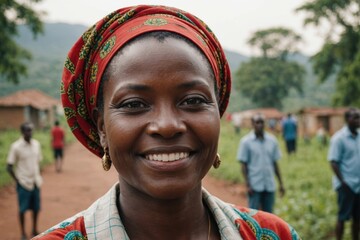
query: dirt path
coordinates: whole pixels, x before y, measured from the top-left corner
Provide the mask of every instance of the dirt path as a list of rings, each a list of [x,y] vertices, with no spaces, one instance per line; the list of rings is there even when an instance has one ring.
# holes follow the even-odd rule
[[[43,170],[42,174],[44,179],[44,183],[42,187],[42,210],[39,217],[39,231],[43,231],[63,220],[86,208],[96,199],[102,195],[116,182],[117,176],[116,172],[113,167],[108,173],[102,170],[101,163],[95,156],[78,143],[74,143],[66,148],[63,170],[62,174],[57,174],[53,166],[49,166]],[[20,233],[17,215],[17,199],[14,186],[11,186],[0,190],[0,239],[8,240],[19,239]],[[206,177],[203,182],[206,189],[214,195],[219,197],[225,201],[234,203],[240,205],[245,205],[246,203],[244,192],[241,186],[232,184],[209,177]],[[31,213],[26,213],[26,223],[27,233],[30,234]],[[71,188],[66,187],[71,185]]]

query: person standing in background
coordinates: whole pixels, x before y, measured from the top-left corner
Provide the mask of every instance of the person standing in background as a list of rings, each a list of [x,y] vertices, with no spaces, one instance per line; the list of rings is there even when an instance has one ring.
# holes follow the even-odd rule
[[[297,129],[297,125],[296,121],[292,115],[290,114],[292,113],[288,113],[287,116],[287,118],[283,120],[282,125],[282,131],[284,140],[285,140],[287,152],[289,155],[295,153],[296,153],[296,149]]]
[[[249,207],[255,209],[260,209],[267,212],[272,212],[275,201],[275,195],[276,187],[274,173],[278,179],[280,187],[280,193],[282,197],[285,192],[282,181],[280,171],[276,162],[280,159],[280,150],[276,138],[272,135],[264,131],[265,120],[263,115],[259,114],[255,114],[252,118],[252,123],[254,130],[249,133],[241,139],[237,156],[237,160],[241,162],[242,166],[242,171],[246,182],[249,202]]]
[[[344,225],[345,221],[352,219],[352,240],[359,240],[360,230],[360,138],[358,129],[360,126],[360,113],[358,109],[350,108],[345,113],[345,119],[346,125],[332,136],[328,155],[328,160],[330,161],[332,169],[335,175],[333,178],[333,184],[334,188],[337,192],[338,198],[338,216],[336,226],[336,239],[341,240],[344,232]]]
[[[321,149],[327,146],[327,135],[326,131],[322,125],[321,124],[316,133],[316,137],[319,145]]]
[[[232,116],[232,121],[234,128],[236,134],[240,134],[242,120],[241,115],[240,113],[233,113]]]
[[[7,170],[16,183],[16,188],[18,196],[19,210],[19,217],[22,237],[20,238],[23,240],[27,239],[25,231],[25,212],[28,210],[32,210],[33,214],[32,216],[33,222],[32,235],[35,236],[38,234],[37,227],[38,214],[40,210],[40,187],[42,183],[42,179],[40,173],[40,162],[42,159],[42,155],[40,143],[36,140],[32,138],[33,125],[30,123],[23,123],[21,126],[22,137],[20,138],[12,144],[7,159]]]
[[[60,173],[62,171],[63,155],[64,141],[65,137],[65,133],[63,129],[61,128],[58,120],[56,120],[55,123],[54,127],[51,129],[52,145],[53,150],[54,154],[55,162],[55,166],[56,172]]]

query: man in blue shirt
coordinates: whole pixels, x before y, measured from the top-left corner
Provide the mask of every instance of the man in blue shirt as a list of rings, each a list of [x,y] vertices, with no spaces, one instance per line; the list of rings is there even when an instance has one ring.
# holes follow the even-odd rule
[[[284,140],[285,140],[287,151],[288,154],[295,153],[296,151],[296,147],[297,129],[297,125],[296,121],[292,116],[290,113],[288,113],[287,118],[283,120],[282,125],[282,131]]]
[[[335,175],[333,178],[333,185],[337,192],[338,196],[338,217],[336,227],[336,239],[338,240],[342,239],[344,228],[344,221],[352,219],[353,220],[352,227],[352,240],[359,240],[360,222],[360,138],[358,129],[360,125],[360,114],[358,109],[350,108],[345,114],[346,125],[332,136],[328,155],[328,159]]]
[[[241,139],[236,159],[242,163],[242,171],[246,182],[249,202],[249,207],[255,209],[260,209],[264,211],[271,212],[273,211],[273,206],[275,202],[275,195],[276,187],[274,173],[277,177],[279,182],[281,195],[283,195],[285,191],[283,186],[280,172],[277,163],[280,158],[280,150],[276,138],[272,135],[264,131],[264,118],[261,114],[257,114],[252,117],[252,123],[254,130],[252,131]]]

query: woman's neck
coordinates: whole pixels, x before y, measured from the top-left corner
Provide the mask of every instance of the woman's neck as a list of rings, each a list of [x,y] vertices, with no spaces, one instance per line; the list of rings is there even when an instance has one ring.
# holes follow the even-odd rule
[[[163,200],[155,199],[137,190],[132,189],[125,183],[120,184],[120,192],[118,200],[118,207],[119,213],[128,235],[132,240],[141,239],[208,239],[209,217],[205,206],[202,200],[202,193],[200,184],[186,195],[180,198],[168,200]]]

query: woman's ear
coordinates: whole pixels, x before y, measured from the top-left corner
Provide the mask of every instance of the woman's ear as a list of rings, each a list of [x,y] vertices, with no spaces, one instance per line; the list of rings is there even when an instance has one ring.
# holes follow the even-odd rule
[[[100,140],[101,145],[104,149],[107,145],[106,134],[106,132],[104,124],[104,115],[100,112],[98,108],[94,108],[93,111],[93,116],[95,123],[97,127],[98,133]]]

